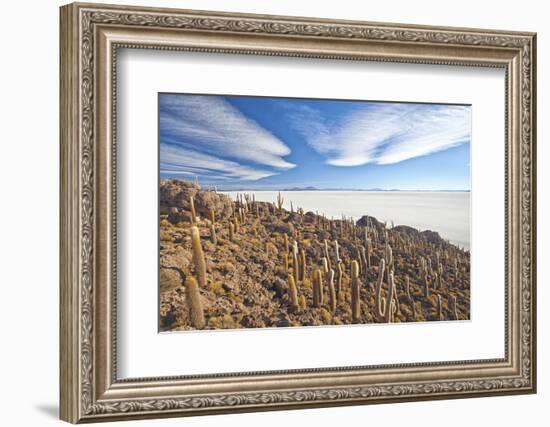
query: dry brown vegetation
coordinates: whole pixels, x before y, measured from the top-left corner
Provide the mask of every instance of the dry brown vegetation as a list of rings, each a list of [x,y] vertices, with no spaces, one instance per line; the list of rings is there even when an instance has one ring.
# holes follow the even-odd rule
[[[297,208],[300,200],[293,200],[291,212],[284,209],[281,195],[272,203],[255,201],[252,195],[240,194],[237,201],[215,191],[201,190],[199,184],[180,180],[163,180],[160,187],[160,324],[163,331],[198,329],[280,327],[287,326],[334,325],[357,323],[402,322],[470,319],[470,253],[443,240],[435,231],[420,231],[407,226],[388,226],[369,216],[364,216],[356,222],[349,218],[333,219]]]

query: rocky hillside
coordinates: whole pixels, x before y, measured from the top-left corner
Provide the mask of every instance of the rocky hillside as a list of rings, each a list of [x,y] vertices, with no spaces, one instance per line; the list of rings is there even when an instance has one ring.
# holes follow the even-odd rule
[[[236,201],[223,194],[201,190],[197,184],[180,180],[164,180],[160,187],[160,318],[161,330],[276,327],[384,322],[399,322],[470,319],[470,254],[441,239],[437,232],[422,231],[403,225],[389,228],[372,217],[364,216],[355,222],[346,218],[331,220],[299,208],[299,200],[294,200],[292,212],[282,208],[282,197],[269,203],[255,201],[251,195],[243,194]]]

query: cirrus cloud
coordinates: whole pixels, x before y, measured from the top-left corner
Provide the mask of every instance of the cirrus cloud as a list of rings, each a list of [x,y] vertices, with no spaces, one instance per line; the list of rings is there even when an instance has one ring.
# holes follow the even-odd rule
[[[182,174],[186,171],[193,172],[193,168],[204,168],[212,178],[228,176],[244,180],[257,180],[296,167],[283,158],[292,152],[286,144],[243,113],[222,97],[206,95],[184,95],[162,94],[160,98],[160,116],[159,121],[161,140],[161,173]]]
[[[253,168],[229,160],[225,160],[214,156],[189,149],[182,150],[176,146],[170,145],[164,145],[161,151],[161,173],[172,175],[199,175],[209,178],[214,178],[218,180],[236,179],[240,180],[255,181],[270,176],[275,175],[275,172]]]
[[[345,167],[365,165],[370,163],[383,164],[391,164],[430,154],[469,142],[471,129],[470,106],[433,104],[385,103],[368,103],[368,105],[355,108],[337,120],[325,116],[318,110],[309,106],[301,106],[291,111],[289,116],[294,128],[300,132],[310,146],[325,157],[327,164]]]

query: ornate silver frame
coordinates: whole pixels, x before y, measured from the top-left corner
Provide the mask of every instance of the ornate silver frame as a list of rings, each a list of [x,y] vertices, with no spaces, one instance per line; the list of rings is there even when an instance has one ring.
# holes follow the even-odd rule
[[[329,20],[90,4],[73,4],[61,7],[61,36],[60,133],[61,137],[60,346],[61,419],[74,423],[83,422],[328,406],[529,393],[536,391],[536,270],[535,69],[536,35],[527,33]],[[324,369],[318,369],[167,378],[149,378],[121,381],[116,377],[116,258],[114,156],[116,84],[116,52],[118,47],[163,49],[267,55],[500,67],[506,70],[506,224],[506,338],[504,359]]]

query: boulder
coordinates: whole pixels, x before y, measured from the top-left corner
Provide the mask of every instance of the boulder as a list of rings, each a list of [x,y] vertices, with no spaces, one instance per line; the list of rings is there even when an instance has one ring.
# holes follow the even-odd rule
[[[287,217],[285,218],[285,222],[290,223],[295,223],[299,224],[300,223],[302,218],[301,217],[298,213],[294,212],[295,213],[289,213]]]
[[[240,324],[245,328],[260,328],[265,327],[265,323],[264,323],[263,319],[255,317],[251,315],[245,315],[241,320]]]
[[[316,234],[319,241],[322,242],[331,238],[331,234],[328,231],[324,230],[317,230]]]
[[[201,191],[196,195],[194,203],[197,215],[204,218],[210,218],[210,212],[213,208],[217,219],[226,218],[230,216],[232,208],[232,201],[228,196],[210,191]]]
[[[371,216],[367,215],[364,215],[355,223],[359,226],[365,226],[369,225],[374,226],[377,228],[381,228],[384,224],[380,222],[375,218]]]
[[[191,213],[188,211],[174,207],[170,207],[169,209],[169,213],[167,219],[170,223],[175,224],[177,224],[181,222],[190,222],[191,220]]]
[[[199,189],[194,183],[181,180],[174,179],[172,180],[161,180],[159,192],[160,205],[167,207],[176,207],[189,209],[189,197],[196,195]]]
[[[165,268],[161,268],[159,277],[160,287],[160,293],[168,292],[172,290],[176,289],[182,286],[182,279],[181,275],[177,270],[173,269]]]
[[[173,223],[184,221],[190,221],[190,197],[194,198],[195,211],[198,216],[204,218],[210,218],[210,210],[213,209],[217,219],[228,218],[231,212],[232,201],[229,197],[223,194],[210,191],[201,190],[197,185],[191,182],[180,180],[161,180],[159,193],[160,197],[160,209],[161,213],[168,214],[168,220]]]
[[[286,281],[279,277],[275,276],[275,277],[264,279],[261,284],[266,289],[270,291],[274,292],[277,298],[281,298],[287,294],[287,289],[288,287]]]
[[[310,211],[307,211],[304,216],[304,220],[305,222],[310,224],[316,222],[316,217],[318,216],[314,213]]]
[[[161,254],[160,261],[160,268],[177,268],[183,271],[189,271],[191,267],[191,261],[192,255],[190,251],[186,251],[183,247],[177,246],[173,252],[169,253],[165,253]]]
[[[392,230],[400,232],[410,236],[418,236],[420,232],[416,229],[412,227],[404,225],[397,225],[399,226],[395,226]]]
[[[266,227],[269,232],[275,232],[283,234],[291,235],[293,233],[294,229],[293,225],[291,223],[279,222],[274,222],[267,224]]]
[[[437,232],[429,230],[428,230],[421,232],[420,235],[425,238],[428,242],[437,245],[444,244],[446,243]]]

